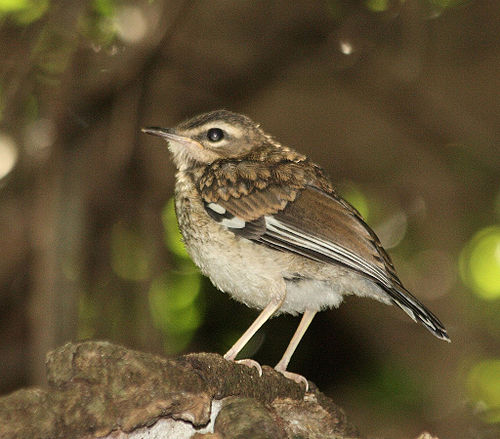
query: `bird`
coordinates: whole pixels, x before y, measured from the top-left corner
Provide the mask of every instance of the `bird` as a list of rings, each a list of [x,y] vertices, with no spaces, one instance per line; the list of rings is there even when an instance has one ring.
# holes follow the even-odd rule
[[[325,309],[338,307],[345,296],[352,295],[371,298],[383,303],[396,305],[439,339],[450,341],[446,330],[440,320],[403,286],[390,257],[373,231],[354,207],[340,196],[321,167],[299,152],[278,142],[247,116],[226,110],[215,110],[189,119],[172,128],[149,127],[141,129],[145,133],[166,139],[176,169],[175,208],[179,227],[188,253],[200,270],[217,288],[250,307],[260,310],[260,314],[223,357],[227,360],[237,361],[262,371],[260,365],[252,359],[235,360],[241,350],[269,318],[281,314],[303,315],[299,324],[275,370],[309,389],[306,377],[286,370],[291,358],[316,313]]]

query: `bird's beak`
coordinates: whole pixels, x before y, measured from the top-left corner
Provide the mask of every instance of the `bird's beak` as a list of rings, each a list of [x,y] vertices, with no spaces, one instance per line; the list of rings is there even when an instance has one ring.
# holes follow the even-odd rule
[[[174,134],[173,130],[169,128],[151,127],[145,127],[140,130],[144,133],[153,135],[161,137],[166,137]]]
[[[175,134],[174,130],[169,128],[151,127],[140,128],[142,132],[148,134],[160,137],[170,142],[182,145],[183,146],[191,147],[195,146],[195,147],[203,149],[203,146],[198,142],[188,137],[182,136]]]

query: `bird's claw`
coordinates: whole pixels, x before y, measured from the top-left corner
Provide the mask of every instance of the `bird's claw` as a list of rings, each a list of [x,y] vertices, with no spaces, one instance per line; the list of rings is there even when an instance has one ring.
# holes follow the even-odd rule
[[[263,374],[261,365],[256,361],[251,359],[242,359],[240,360],[234,360],[235,363],[244,365],[251,368],[255,368],[257,371],[259,375],[260,378],[262,375]]]
[[[302,375],[291,372],[285,370],[275,369],[277,371],[289,379],[292,380],[298,384],[303,384],[305,387],[305,392],[307,393],[309,389],[309,385],[307,379],[303,376]]]

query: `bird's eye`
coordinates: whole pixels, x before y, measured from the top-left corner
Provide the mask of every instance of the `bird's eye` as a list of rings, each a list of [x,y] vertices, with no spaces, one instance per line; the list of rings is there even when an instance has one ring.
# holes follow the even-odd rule
[[[223,139],[224,135],[224,133],[222,129],[218,128],[212,128],[207,131],[207,137],[210,142],[217,142]]]

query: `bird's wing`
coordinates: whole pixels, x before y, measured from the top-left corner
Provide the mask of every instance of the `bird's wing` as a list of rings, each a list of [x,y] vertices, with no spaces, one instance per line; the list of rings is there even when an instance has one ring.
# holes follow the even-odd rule
[[[282,251],[289,251],[317,261],[344,266],[371,280],[378,285],[389,295],[390,299],[416,321],[421,322],[439,338],[447,339],[446,331],[440,321],[404,288],[395,271],[392,263],[375,234],[352,206],[336,194],[316,168],[312,175],[305,175],[302,167],[282,170],[287,179],[278,184],[272,174],[256,184],[259,179],[252,178],[246,179],[239,174],[237,166],[223,178],[212,175],[209,180],[202,181],[200,190],[207,214],[237,235]]]
[[[336,194],[318,169],[310,166],[302,166],[286,160],[271,166],[262,164],[228,161],[218,163],[201,178],[199,190],[205,203],[206,211],[217,221],[238,235],[265,244],[294,252],[315,260],[343,265],[388,287],[399,281],[389,257],[380,244],[376,236],[353,207]]]
[[[394,281],[399,282],[395,273],[390,259],[380,245],[375,235],[364,222],[358,212],[342,199],[334,194],[328,194],[312,186],[306,186],[298,195],[296,200],[290,203],[282,210],[271,215],[265,217],[266,231],[262,239],[277,240],[292,244],[310,250],[309,257],[326,262],[342,264],[387,286],[391,286]]]

